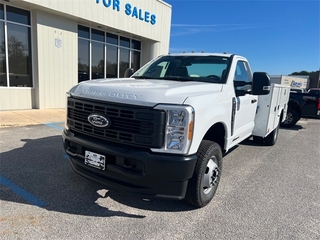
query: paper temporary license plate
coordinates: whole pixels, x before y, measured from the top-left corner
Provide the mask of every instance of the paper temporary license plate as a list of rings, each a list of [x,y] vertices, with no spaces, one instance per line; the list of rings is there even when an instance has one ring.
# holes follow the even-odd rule
[[[102,170],[105,170],[105,161],[106,159],[104,155],[103,155],[88,151],[85,151],[85,164]]]

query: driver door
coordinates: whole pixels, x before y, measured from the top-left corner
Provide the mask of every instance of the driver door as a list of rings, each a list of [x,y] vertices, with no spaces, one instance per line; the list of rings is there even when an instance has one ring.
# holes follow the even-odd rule
[[[252,74],[248,65],[247,62],[238,60],[237,64],[234,79],[234,81],[242,81],[249,84],[239,87],[235,87],[236,96],[234,100],[234,124],[233,133],[234,133],[232,138],[234,143],[238,143],[242,141],[251,135],[254,127],[254,121],[257,107],[257,103],[258,97],[248,93],[241,97],[240,91],[237,92],[237,90],[251,90],[252,82]]]

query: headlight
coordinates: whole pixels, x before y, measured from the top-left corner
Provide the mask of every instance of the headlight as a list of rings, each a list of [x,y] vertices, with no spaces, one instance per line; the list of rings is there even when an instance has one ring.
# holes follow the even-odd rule
[[[172,153],[187,154],[190,148],[192,140],[193,133],[194,117],[194,110],[191,106],[175,105],[167,105],[161,104],[163,105],[158,105],[154,108],[164,110],[167,112],[167,119],[165,137],[165,146],[160,149],[150,149],[154,152],[161,152]]]
[[[66,92],[65,101],[65,121],[64,125],[66,130],[70,129],[68,127],[67,121],[68,119],[67,120],[68,112],[68,98],[71,96],[69,92]]]

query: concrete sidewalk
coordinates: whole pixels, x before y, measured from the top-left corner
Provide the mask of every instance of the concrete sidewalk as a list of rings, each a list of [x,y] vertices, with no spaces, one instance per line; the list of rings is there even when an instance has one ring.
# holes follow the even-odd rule
[[[0,111],[0,128],[15,127],[22,126],[35,125],[51,123],[58,122],[64,122],[65,120],[65,109],[33,109],[31,110],[24,110],[4,111]]]

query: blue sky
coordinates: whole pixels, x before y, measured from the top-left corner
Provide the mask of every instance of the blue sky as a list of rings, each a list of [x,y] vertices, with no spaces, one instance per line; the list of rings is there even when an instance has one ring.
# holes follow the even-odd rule
[[[225,52],[239,54],[245,56],[249,61],[253,71],[263,71],[273,75],[287,75],[297,71],[317,71],[320,67],[320,0],[263,0],[233,0],[164,0],[172,6],[172,14],[170,44],[170,52],[175,53],[184,51],[189,52],[194,51],[199,52],[203,51],[208,52]]]

